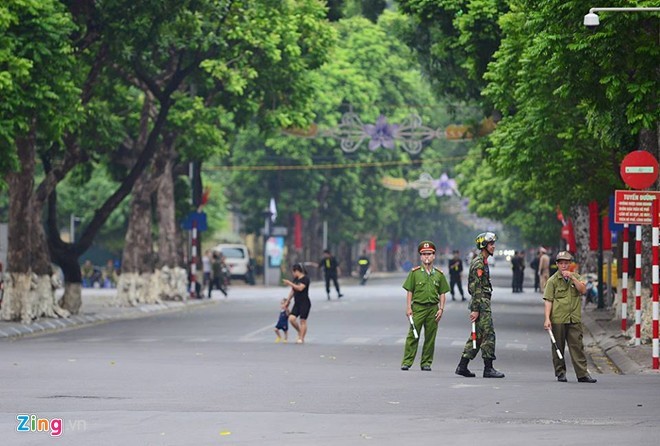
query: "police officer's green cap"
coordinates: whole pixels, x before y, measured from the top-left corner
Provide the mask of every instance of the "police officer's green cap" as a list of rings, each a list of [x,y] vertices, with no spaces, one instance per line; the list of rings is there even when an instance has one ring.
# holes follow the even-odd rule
[[[418,251],[421,255],[422,252],[431,252],[435,253],[436,249],[435,245],[433,242],[429,241],[422,241],[418,246]]]
[[[573,257],[570,252],[566,251],[562,251],[557,254],[556,259],[558,261],[563,260],[572,261],[573,259]]]

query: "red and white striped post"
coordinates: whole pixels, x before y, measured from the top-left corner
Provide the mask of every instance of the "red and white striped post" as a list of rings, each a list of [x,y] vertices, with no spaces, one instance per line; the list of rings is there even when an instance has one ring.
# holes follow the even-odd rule
[[[191,239],[191,253],[190,276],[190,296],[193,298],[199,297],[197,295],[197,281],[196,277],[197,257],[197,222],[194,218],[192,222]]]
[[[622,281],[621,318],[621,329],[624,334],[627,327],[627,307],[628,285],[628,273],[629,241],[629,224],[623,224],[623,240],[622,273]]]
[[[634,345],[641,345],[641,295],[642,257],[641,253],[642,249],[642,229],[641,225],[636,225],[635,256],[635,340]]]
[[[659,247],[660,219],[658,213],[660,207],[657,199],[653,201],[652,209],[653,217],[652,240],[652,255],[653,259],[652,274],[652,318],[653,316],[652,327],[653,336],[652,343],[652,365],[653,369],[659,369],[658,330],[658,308],[660,281],[659,264]]]

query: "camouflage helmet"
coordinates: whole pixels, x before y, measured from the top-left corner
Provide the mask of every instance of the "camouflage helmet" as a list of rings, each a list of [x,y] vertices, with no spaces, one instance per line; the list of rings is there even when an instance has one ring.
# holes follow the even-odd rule
[[[492,232],[483,232],[485,233],[481,233],[476,237],[475,241],[477,249],[484,249],[489,243],[493,243],[497,240],[497,236]]]

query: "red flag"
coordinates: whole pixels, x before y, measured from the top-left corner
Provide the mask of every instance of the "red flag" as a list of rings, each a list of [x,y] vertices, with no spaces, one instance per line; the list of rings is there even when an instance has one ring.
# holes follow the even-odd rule
[[[209,187],[206,187],[203,192],[200,203],[200,207],[204,206],[208,202],[210,195],[211,190],[210,189]]]
[[[377,237],[373,236],[370,238],[369,245],[369,253],[370,251],[372,253],[376,251],[376,238]]]
[[[563,226],[566,226],[567,223],[561,210],[559,206],[557,206],[556,209],[557,219],[561,222]]]

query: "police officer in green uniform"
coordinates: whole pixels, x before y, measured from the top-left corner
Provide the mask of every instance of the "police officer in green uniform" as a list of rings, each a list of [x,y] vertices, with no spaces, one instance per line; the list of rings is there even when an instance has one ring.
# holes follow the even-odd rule
[[[432,241],[423,241],[418,246],[418,251],[420,255],[422,264],[412,269],[404,282],[403,287],[406,291],[407,307],[406,314],[408,318],[412,317],[414,325],[420,336],[423,328],[424,334],[424,341],[421,359],[421,371],[431,371],[438,325],[444,311],[445,301],[445,295],[449,290],[449,285],[445,276],[439,268],[433,266],[436,248]],[[401,370],[407,370],[411,367],[417,352],[419,340],[415,338],[412,325],[407,336]]]
[[[469,361],[475,358],[480,349],[484,363],[483,378],[503,378],[505,375],[494,368],[496,338],[491,313],[491,303],[492,287],[489,276],[488,257],[493,255],[497,238],[493,232],[486,232],[478,235],[475,241],[480,253],[472,259],[468,279],[468,290],[471,296],[469,304],[471,322],[475,322],[476,327],[476,348],[473,348],[473,341],[471,335],[467,342],[455,373],[465,377],[472,377],[476,376],[468,368]]]
[[[558,271],[549,278],[544,290],[545,312],[544,329],[552,330],[557,346],[563,357],[564,350],[567,343],[576,376],[579,382],[594,383],[598,381],[589,375],[583,344],[583,334],[581,320],[581,295],[586,294],[586,283],[579,274],[570,271],[570,265],[573,259],[572,255],[566,251],[557,253],[556,262]],[[552,356],[556,377],[559,382],[567,382],[565,360],[559,358],[553,347]]]

